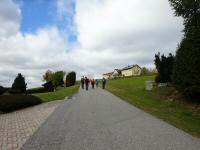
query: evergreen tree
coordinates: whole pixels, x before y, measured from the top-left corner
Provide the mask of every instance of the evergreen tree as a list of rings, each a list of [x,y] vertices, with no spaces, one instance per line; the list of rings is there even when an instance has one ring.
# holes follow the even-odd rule
[[[25,77],[21,75],[23,74],[19,73],[15,79],[13,84],[12,85],[12,90],[20,93],[25,93],[26,91],[26,86],[27,84],[25,82]]]
[[[159,53],[155,55],[155,59],[154,61],[156,66],[157,72],[158,70],[158,75],[157,75],[155,80],[156,80],[157,83],[161,83],[170,82],[172,81],[172,75],[174,60],[174,56],[170,53],[167,57],[163,55],[161,56],[160,57],[160,53]]]
[[[75,85],[76,79],[76,74],[73,70],[73,72],[68,73],[66,77],[66,87],[72,86]]]
[[[200,98],[200,68],[199,70],[200,64],[200,1],[198,0],[168,0],[175,11],[175,15],[183,17],[185,29],[184,30],[185,33],[183,39],[178,47],[175,60],[173,74],[173,81],[178,90],[179,90],[189,97],[189,98],[198,99]]]
[[[184,21],[185,29],[185,33],[189,32],[190,27],[191,28],[195,28],[200,26],[200,1],[198,0],[169,0],[169,1],[171,5],[175,11],[175,15],[178,16],[179,16],[183,17]]]
[[[173,80],[178,90],[179,90],[184,93],[187,97],[192,98],[200,98],[200,30],[195,29],[197,30],[195,31],[191,31],[187,33],[187,37],[184,38],[180,44],[177,51],[174,66],[173,76]]]

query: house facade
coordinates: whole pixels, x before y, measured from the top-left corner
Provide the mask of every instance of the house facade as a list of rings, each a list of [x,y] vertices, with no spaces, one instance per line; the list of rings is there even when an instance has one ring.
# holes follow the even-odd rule
[[[120,69],[116,69],[113,71],[112,78],[115,78],[123,76],[121,74],[121,70]]]
[[[142,69],[137,65],[131,65],[133,66],[128,66],[122,69],[121,72],[122,76],[124,77],[133,76],[137,76],[141,75],[141,71]]]

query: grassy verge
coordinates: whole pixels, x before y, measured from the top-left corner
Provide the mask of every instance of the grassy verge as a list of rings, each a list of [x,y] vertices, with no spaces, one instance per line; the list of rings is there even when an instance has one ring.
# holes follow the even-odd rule
[[[54,92],[43,93],[33,94],[35,96],[39,97],[42,101],[43,102],[47,102],[51,101],[64,99],[66,96],[69,96],[73,94],[78,91],[79,85],[74,85],[76,86],[73,86],[65,88],[60,89]]]
[[[157,117],[175,126],[176,127],[181,129],[195,136],[200,137],[200,115],[196,113],[194,109],[187,107],[182,103],[178,101],[174,101],[160,97],[158,93],[159,91],[158,89],[151,91],[145,91],[145,81],[148,80],[153,80],[155,76],[146,76],[142,77],[137,77],[122,79],[112,80],[108,80],[107,85],[107,90],[131,104],[132,104]],[[161,91],[166,90],[168,89],[161,89]]]

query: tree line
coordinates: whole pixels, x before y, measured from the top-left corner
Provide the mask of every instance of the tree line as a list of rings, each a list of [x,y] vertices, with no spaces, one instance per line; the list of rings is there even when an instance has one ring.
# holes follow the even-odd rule
[[[55,88],[59,86],[63,87],[65,85],[66,87],[73,86],[75,84],[76,80],[76,73],[74,71],[70,72],[66,75],[65,82],[64,79],[66,73],[64,71],[60,71],[52,72],[51,70],[47,70],[43,76],[43,81],[46,81],[46,83],[51,82],[51,83]]]
[[[67,74],[63,71],[59,71],[53,72],[49,70],[47,70],[43,76],[43,82],[44,80],[47,84],[48,83],[52,84],[53,89],[55,89],[60,86],[62,87],[66,86],[67,87],[75,85],[76,79],[76,72],[72,71]],[[25,93],[27,92],[27,84],[25,80],[25,77],[20,73],[18,73],[18,74],[14,80],[13,84],[12,84],[11,88],[6,88],[2,86],[0,86],[0,95],[6,92],[8,92],[12,94]],[[50,91],[47,87],[46,91]],[[55,90],[50,90],[53,91]],[[66,78],[65,76],[66,74]],[[64,79],[65,77],[65,81]],[[41,89],[40,90],[41,92]]]
[[[194,99],[200,99],[200,0],[168,0],[173,9],[175,14],[175,16],[179,16],[183,17],[184,21],[184,35],[176,51],[176,55],[169,54],[169,56],[163,56],[165,55],[160,56],[160,53],[156,54],[154,62],[158,71],[158,75],[156,77],[156,82],[172,82],[176,88],[178,90],[183,93],[186,97]]]

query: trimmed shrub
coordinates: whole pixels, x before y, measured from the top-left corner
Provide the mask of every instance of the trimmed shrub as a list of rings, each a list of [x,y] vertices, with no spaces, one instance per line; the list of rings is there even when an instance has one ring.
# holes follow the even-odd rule
[[[21,90],[15,89],[10,88],[8,91],[10,94],[21,94],[22,93]]]
[[[0,111],[7,112],[9,112],[23,108],[24,108],[35,105],[42,103],[41,99],[35,96],[29,95],[18,94],[16,95],[1,95],[0,98]]]
[[[39,93],[44,93],[49,91],[43,87],[39,87],[41,88],[37,88],[29,89],[25,92],[28,94]]]
[[[66,79],[66,87],[72,86],[75,85],[76,79],[76,73],[75,72],[71,72],[67,74]]]

